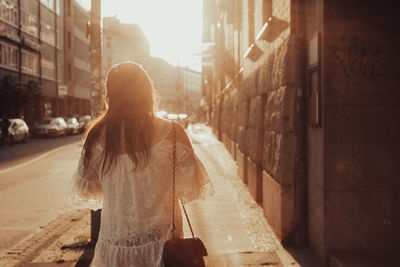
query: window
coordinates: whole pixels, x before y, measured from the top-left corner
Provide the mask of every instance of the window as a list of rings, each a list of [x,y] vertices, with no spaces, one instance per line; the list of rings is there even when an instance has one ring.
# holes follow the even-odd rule
[[[46,102],[43,104],[44,110],[44,116],[48,117],[52,115],[52,103],[50,102]],[[50,124],[51,120],[47,119],[46,119],[42,121],[42,124]]]
[[[0,65],[6,66],[14,69],[18,69],[18,48],[15,46],[8,44],[4,42],[0,42]]]
[[[45,58],[43,58],[41,59],[42,69],[42,76],[45,78],[55,79],[55,66],[54,61],[51,61]]]
[[[61,1],[60,0],[56,0],[56,13],[59,17],[61,13]]]
[[[89,48],[89,44],[86,43],[81,40],[81,39],[74,37],[74,56],[82,60],[87,61],[89,60],[89,54],[88,52]]]
[[[39,58],[38,54],[33,53],[22,49],[21,52],[21,70],[26,73],[34,75],[38,75],[39,73]]]
[[[87,72],[79,69],[75,67],[74,72],[74,83],[75,87],[79,87],[88,89],[89,91],[90,87],[90,79],[87,78],[90,77],[90,73]]]
[[[17,0],[11,0],[7,1],[0,1],[0,20],[2,20],[14,25],[18,25],[18,4]]]
[[[55,49],[47,45],[43,44],[42,43],[41,50],[41,63],[42,77],[52,79],[56,79],[55,53]]]
[[[53,46],[55,46],[55,31],[54,27],[42,21],[41,24],[41,29],[40,36],[41,40]]]
[[[41,3],[51,10],[54,11],[54,0],[40,0]]]
[[[26,32],[36,37],[38,36],[38,17],[22,9],[21,10],[21,28]]]

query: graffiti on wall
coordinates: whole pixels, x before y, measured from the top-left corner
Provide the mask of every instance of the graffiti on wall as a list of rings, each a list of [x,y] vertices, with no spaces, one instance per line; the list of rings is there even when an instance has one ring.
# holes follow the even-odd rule
[[[390,72],[389,66],[393,63],[388,56],[391,51],[393,51],[393,46],[387,42],[387,33],[384,28],[378,27],[373,28],[354,28],[344,32],[336,42],[332,40],[335,45],[332,50],[331,62],[334,62],[331,69],[333,71],[327,79],[330,84],[328,92],[330,101],[337,103],[380,103],[391,97],[392,91]],[[332,37],[336,36],[333,33]]]
[[[335,51],[335,56],[341,67],[344,73],[349,77],[356,75],[361,75],[372,78],[375,78],[386,74],[388,70],[387,66],[379,59],[380,53],[382,50],[382,46],[380,43],[370,40],[364,40],[358,37],[354,31],[350,31],[343,35],[342,41],[343,43],[343,47]]]

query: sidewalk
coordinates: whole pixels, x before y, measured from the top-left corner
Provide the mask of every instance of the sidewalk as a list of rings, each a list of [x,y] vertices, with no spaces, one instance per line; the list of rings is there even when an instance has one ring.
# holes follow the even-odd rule
[[[192,222],[195,233],[203,240],[209,252],[209,256],[205,258],[207,266],[221,266],[262,265],[283,266],[275,252],[282,247],[265,220],[261,209],[251,197],[246,187],[237,176],[237,167],[231,156],[222,144],[211,133],[211,129],[203,126],[196,126],[188,130],[196,153],[205,166],[213,183],[215,192],[213,197],[204,201],[195,203],[187,209]]]
[[[201,238],[206,245],[209,255],[205,259],[207,266],[223,267],[228,266],[301,266],[282,247],[264,218],[262,208],[256,204],[249,194],[247,188],[237,176],[237,166],[224,146],[212,135],[209,127],[202,125],[198,125],[188,129],[195,150],[198,156],[204,164],[214,185],[214,196],[208,199],[194,203],[187,208],[195,234]],[[93,252],[93,248],[88,247],[90,236],[90,213],[87,209],[62,215],[39,232],[16,247],[0,259],[0,266],[50,267],[55,266],[89,266]],[[184,225],[185,236],[190,236],[187,225]],[[317,266],[311,264],[307,266]]]

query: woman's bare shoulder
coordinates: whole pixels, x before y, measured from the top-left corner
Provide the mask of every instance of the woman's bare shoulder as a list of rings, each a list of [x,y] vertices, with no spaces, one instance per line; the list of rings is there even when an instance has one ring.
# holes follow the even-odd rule
[[[167,130],[170,123],[170,121],[161,118],[155,117],[154,122],[154,126],[155,136],[153,136],[157,139],[161,138],[161,136],[163,136],[166,130]]]
[[[184,129],[181,124],[177,123],[175,123],[176,135],[177,142],[183,143],[189,147],[191,147],[191,143],[187,135],[185,130]]]
[[[163,118],[155,117],[154,118],[154,123],[156,128],[164,128],[168,127],[168,126],[170,123],[170,121]]]
[[[191,144],[189,139],[183,127],[178,123],[174,123],[175,127],[176,134],[176,138],[177,142],[179,142],[188,146],[191,147]],[[156,118],[155,123],[156,132],[160,132],[162,133],[162,135],[167,131],[169,126],[171,123],[171,121],[164,119],[160,118]],[[173,132],[171,129],[165,139],[172,140],[173,140]],[[158,127],[158,131],[157,130]]]

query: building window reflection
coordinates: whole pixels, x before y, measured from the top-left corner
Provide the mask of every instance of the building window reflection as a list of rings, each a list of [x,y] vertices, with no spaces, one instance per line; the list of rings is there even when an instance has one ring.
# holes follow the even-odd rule
[[[18,68],[18,47],[8,44],[4,42],[0,42],[0,65],[15,69],[16,71]]]
[[[0,1],[0,20],[2,20],[8,23],[12,24],[16,26],[18,25],[18,7],[17,0],[9,0],[5,1],[4,0]]]
[[[59,17],[61,14],[61,1],[60,0],[56,0],[56,13]]]
[[[34,75],[38,75],[39,73],[39,58],[38,54],[30,52],[26,50],[22,49],[21,52],[21,70],[26,73]]]
[[[36,37],[38,36],[38,18],[34,15],[22,9],[21,10],[21,29],[30,34]]]
[[[54,11],[54,0],[40,0],[41,3],[51,10]]]
[[[41,22],[41,29],[40,36],[41,40],[53,46],[55,46],[55,28],[43,22]]]
[[[56,79],[56,74],[55,57],[55,53],[54,48],[52,48],[46,45],[42,45],[41,48],[41,69],[42,77],[54,80]]]

